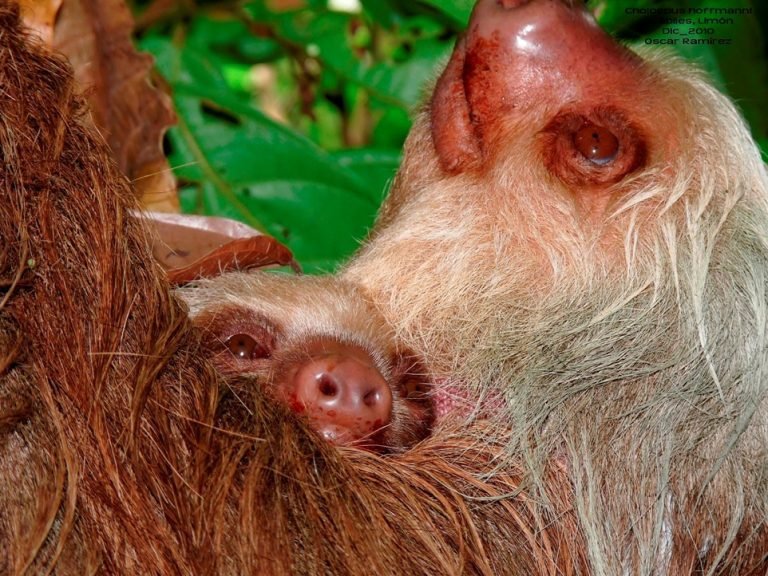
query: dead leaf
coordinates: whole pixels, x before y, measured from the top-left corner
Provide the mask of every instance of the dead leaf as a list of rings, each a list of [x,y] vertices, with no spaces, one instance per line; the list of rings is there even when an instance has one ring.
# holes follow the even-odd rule
[[[268,9],[274,12],[285,12],[295,10],[306,7],[306,0],[266,0],[266,4]]]
[[[275,265],[290,266],[298,272],[298,266],[289,249],[273,238],[237,221],[224,218],[149,212],[140,215],[148,220],[155,231],[153,242],[153,253],[167,273],[172,284],[181,285],[198,278],[217,276],[226,271],[259,268]]]
[[[22,18],[26,26],[36,33],[47,47],[52,45],[54,33],[54,27],[57,15],[62,4],[62,0],[17,0],[21,10]]]
[[[76,78],[88,98],[94,122],[106,139],[121,170],[132,182],[137,194],[148,209],[179,212],[175,178],[162,150],[162,138],[168,127],[175,123],[175,114],[169,97],[149,83],[152,61],[151,56],[137,52],[132,43],[133,18],[123,0],[66,0],[61,8],[54,32],[53,46],[68,57],[75,71]]]

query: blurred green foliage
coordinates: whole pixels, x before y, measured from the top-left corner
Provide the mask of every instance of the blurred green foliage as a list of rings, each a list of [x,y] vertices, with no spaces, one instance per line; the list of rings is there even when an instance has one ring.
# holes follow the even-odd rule
[[[465,27],[473,0],[359,0],[353,12],[330,9],[328,0],[194,1],[134,0],[140,47],[156,56],[157,66],[173,97],[180,121],[167,137],[168,155],[180,182],[183,211],[233,217],[269,233],[289,246],[308,273],[331,271],[354,251],[371,225],[380,202],[397,167],[412,113],[449,55],[456,36]],[[768,151],[768,47],[765,42],[768,21],[765,3],[747,0],[600,0],[589,3],[605,29],[632,44],[670,36],[664,8],[748,7],[755,13],[715,24],[716,36],[733,39],[730,46],[678,46],[683,56],[698,61],[740,105],[763,149]]]

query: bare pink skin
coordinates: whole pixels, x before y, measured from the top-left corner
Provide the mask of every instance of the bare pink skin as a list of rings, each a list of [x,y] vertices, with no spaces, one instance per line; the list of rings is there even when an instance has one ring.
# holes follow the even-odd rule
[[[318,341],[309,352],[307,359],[295,367],[277,387],[292,409],[306,416],[315,430],[330,442],[344,445],[357,444],[371,438],[391,422],[393,401],[391,388],[378,370],[369,355],[357,346],[330,341]]]
[[[445,172],[456,173],[482,167],[500,148],[511,122],[526,120],[526,116],[547,113],[550,106],[560,108],[564,102],[572,102],[577,114],[581,102],[587,102],[593,109],[609,96],[614,102],[618,99],[637,100],[637,76],[643,73],[643,62],[632,53],[614,42],[595,22],[590,13],[581,6],[572,7],[559,0],[480,0],[476,5],[466,34],[458,44],[445,71],[439,80],[431,104],[432,136],[440,162]],[[620,177],[643,160],[643,150],[626,156],[617,163],[616,176]],[[570,177],[581,185],[612,182],[589,182],[587,178]]]
[[[438,81],[427,113],[430,141],[419,140],[417,147],[431,146],[422,157],[409,162],[418,152],[407,147],[405,166],[382,209],[370,243],[379,250],[375,240],[394,228],[390,225],[400,212],[413,212],[412,193],[440,179],[463,176],[483,190],[483,202],[511,210],[516,203],[540,202],[536,196],[518,201],[494,197],[498,190],[514,188],[505,184],[483,187],[483,183],[502,181],[502,174],[529,174],[530,179],[520,184],[538,190],[544,203],[558,202],[573,208],[579,219],[603,230],[597,243],[609,259],[617,256],[619,244],[607,229],[607,216],[635,186],[626,177],[661,158],[674,158],[684,151],[685,142],[680,142],[677,117],[684,109],[671,107],[658,74],[635,54],[612,40],[577,1],[573,7],[560,0],[532,0],[525,2],[478,1],[467,30]],[[534,256],[529,262],[547,264],[539,246],[557,246],[559,237],[547,238],[545,228],[534,226],[536,241],[529,246]],[[367,270],[354,280],[364,285],[386,285],[387,280],[367,280],[378,276],[375,270]],[[525,231],[509,237],[507,250],[527,241]],[[455,199],[421,196],[420,203],[431,201],[439,207]],[[528,162],[527,172],[504,164],[508,162]],[[475,199],[455,197],[457,211]],[[594,134],[598,134],[593,157],[589,152]],[[359,257],[351,264],[361,270]],[[564,230],[573,227],[563,220]]]

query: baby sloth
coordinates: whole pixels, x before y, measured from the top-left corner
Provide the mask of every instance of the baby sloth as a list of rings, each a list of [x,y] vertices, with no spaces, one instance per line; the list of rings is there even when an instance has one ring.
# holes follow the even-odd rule
[[[297,413],[306,417],[312,427],[327,440],[338,445],[353,446],[379,452],[400,451],[429,436],[434,419],[430,385],[423,363],[412,353],[401,348],[383,318],[366,303],[351,285],[332,277],[298,277],[258,272],[254,273],[228,273],[212,279],[201,280],[179,289],[178,294],[189,304],[192,321],[202,330],[204,344],[218,370],[225,375],[248,375]]]

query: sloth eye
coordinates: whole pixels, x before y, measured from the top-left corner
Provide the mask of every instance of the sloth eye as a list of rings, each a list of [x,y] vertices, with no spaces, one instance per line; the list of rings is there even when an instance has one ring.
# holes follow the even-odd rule
[[[619,149],[619,142],[616,136],[604,127],[589,123],[580,128],[574,135],[574,143],[575,147],[582,156],[589,161],[597,165],[603,166],[613,161],[617,156]]]
[[[544,163],[548,171],[559,178],[577,194],[588,193],[591,187],[602,187],[618,182],[631,173],[643,167],[647,159],[646,141],[639,127],[632,123],[621,110],[610,107],[602,107],[583,111],[562,111],[553,118],[538,135]]]
[[[418,401],[428,399],[430,392],[430,387],[429,383],[413,378],[408,378],[403,382],[401,384],[400,389],[402,397],[408,400]]]
[[[271,350],[266,346],[258,341],[248,334],[236,334],[225,340],[225,345],[230,352],[235,358],[243,360],[252,360],[269,358],[271,355]]]

